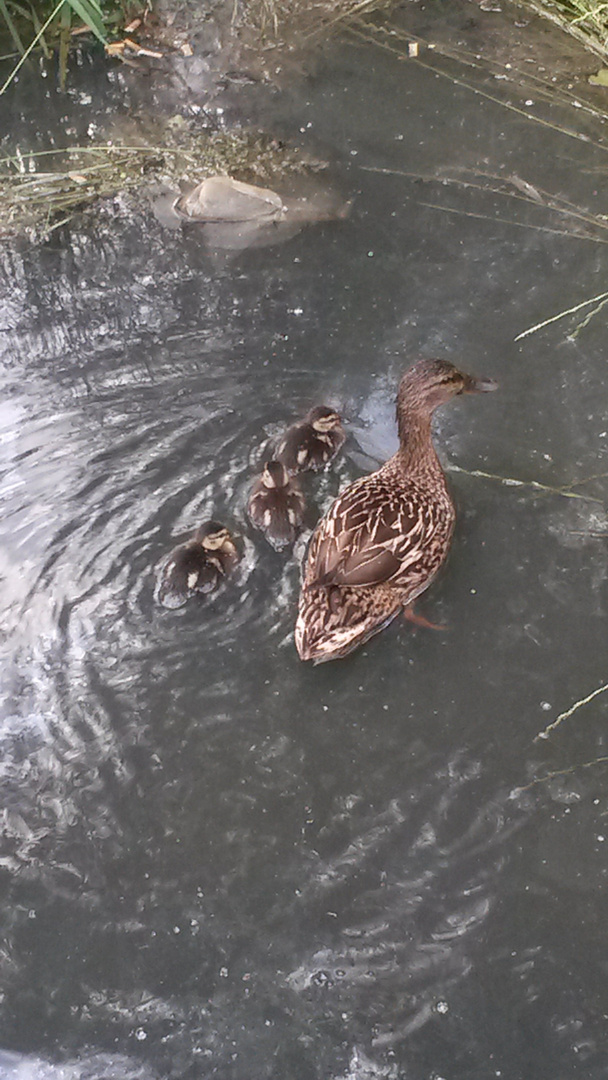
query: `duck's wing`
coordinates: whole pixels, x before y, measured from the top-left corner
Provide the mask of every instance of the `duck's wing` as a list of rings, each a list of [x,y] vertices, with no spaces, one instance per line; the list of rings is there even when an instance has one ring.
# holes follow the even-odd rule
[[[264,526],[264,513],[267,507],[267,503],[268,489],[263,485],[262,481],[258,479],[253,486],[249,499],[247,510],[250,519],[256,528],[262,529]]]
[[[366,586],[395,581],[402,576],[407,567],[418,561],[422,544],[427,531],[421,506],[413,489],[395,492],[393,485],[388,485],[380,472],[355,482],[335,501],[328,514],[318,525],[311,542],[304,582],[310,586]]]
[[[298,526],[301,525],[306,511],[306,500],[303,493],[300,488],[295,486],[292,481],[292,486],[287,498],[288,515],[293,524]]]

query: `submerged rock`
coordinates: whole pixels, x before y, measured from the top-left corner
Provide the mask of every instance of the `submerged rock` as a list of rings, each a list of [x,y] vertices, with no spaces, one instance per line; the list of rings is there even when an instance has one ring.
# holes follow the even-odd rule
[[[238,223],[256,221],[280,220],[286,214],[286,209],[280,196],[269,189],[247,184],[226,176],[213,176],[206,179],[187,194],[177,199],[174,206],[177,213],[191,220],[207,222],[227,222]]]
[[[166,227],[176,228],[185,223],[201,226],[206,246],[213,249],[234,250],[272,245],[294,237],[304,225],[328,220],[346,218],[352,204],[311,177],[290,178],[289,187],[280,193],[236,180],[229,176],[211,176],[181,195],[165,192],[154,201],[154,210],[158,220]]]

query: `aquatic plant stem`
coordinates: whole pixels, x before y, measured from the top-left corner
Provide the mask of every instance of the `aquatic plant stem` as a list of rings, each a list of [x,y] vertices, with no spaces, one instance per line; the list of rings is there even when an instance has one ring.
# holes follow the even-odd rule
[[[534,742],[536,742],[547,739],[552,731],[554,731],[565,720],[574,714],[578,709],[592,701],[596,697],[602,693],[608,691],[608,683],[602,685],[585,697],[576,702],[566,711],[562,713],[550,724],[542,731],[535,736]]]
[[[531,327],[517,335],[513,340],[516,342],[559,320],[568,315],[573,314],[585,307],[593,303],[597,303],[608,299],[608,292],[604,292],[569,309],[563,311]]]
[[[603,505],[603,501],[596,497],[575,492],[569,489],[550,486],[534,480],[524,480],[493,474],[480,470],[468,470],[454,464],[446,465],[446,471],[462,473],[469,476],[498,481],[506,486],[519,487],[530,487],[541,492],[553,494],[566,498],[576,499],[591,502],[595,502]]]
[[[361,14],[365,10],[374,9],[374,7],[379,6],[379,0],[361,0],[351,9],[345,10],[326,23],[322,23],[310,32],[304,35],[303,40],[308,40],[322,32],[325,32],[339,22],[343,22]]]
[[[595,243],[607,244],[608,240],[597,236],[579,234],[564,230],[555,229],[548,226],[536,225],[525,222],[520,222],[486,214],[482,214],[422,201],[417,201],[417,205],[439,210],[448,213],[502,224],[544,232],[567,237],[573,239],[588,241]]]
[[[576,764],[564,769],[552,771],[541,777],[536,778],[526,785],[515,788],[510,794],[510,799],[516,798],[522,793],[529,790],[535,786],[560,776],[568,775],[579,769],[586,769],[604,763],[608,762],[608,756],[603,756],[587,762]]]
[[[604,45],[595,39],[592,34],[586,33],[576,25],[579,19],[568,20],[565,16],[561,16],[556,10],[551,8],[548,4],[535,2],[535,0],[523,0],[523,7],[529,9],[537,15],[549,21],[574,37],[587,48],[605,61],[606,57],[606,49]]]
[[[18,50],[18,55],[23,53],[26,47],[21,40],[20,36],[13,20],[4,0],[0,0],[0,12],[8,28],[11,37]]]
[[[563,127],[501,99],[490,93],[472,85],[464,79],[460,79],[436,66],[428,63],[419,57],[408,57],[407,53],[379,40],[370,33],[365,33],[351,25],[347,24],[348,31],[354,35],[369,43],[374,43],[378,47],[390,52],[402,59],[408,59],[408,62],[413,63],[451,81],[455,85],[462,86],[478,96],[512,112],[523,118],[564,135],[586,143],[604,152],[608,152],[608,146],[590,139],[586,134],[572,129]]]
[[[573,340],[577,338],[580,332],[585,329],[594,317],[601,312],[608,302],[608,297],[606,297],[583,318],[580,323],[578,323],[572,331],[570,336]]]
[[[402,176],[407,179],[418,180],[428,183],[456,186],[468,190],[476,190],[501,197],[525,202],[543,210],[569,218],[576,222],[599,229],[608,230],[608,223],[592,214],[583,212],[574,204],[543,189],[537,189],[527,185],[535,194],[536,198],[525,192],[525,181],[519,181],[516,185],[514,177],[505,177],[495,174],[473,170],[464,170],[464,172],[493,181],[499,184],[510,184],[516,187],[516,191],[507,191],[502,188],[459,177],[426,174],[382,167],[360,165],[360,170],[388,175]],[[578,233],[566,233],[560,230],[554,230],[549,226],[536,226],[530,223],[514,221],[510,223],[520,227],[549,229],[563,235],[571,235],[577,238],[596,240],[596,238]],[[470,213],[457,208],[441,207],[447,212],[466,214]],[[504,222],[506,219],[481,215],[483,219]],[[422,204],[418,205],[436,206],[434,204]]]
[[[28,47],[23,54],[19,61],[13,69],[0,89],[0,96],[2,96],[15,77],[17,73],[35,47],[44,32],[59,12],[66,0],[59,0],[59,2],[51,14],[46,21],[41,27]]]

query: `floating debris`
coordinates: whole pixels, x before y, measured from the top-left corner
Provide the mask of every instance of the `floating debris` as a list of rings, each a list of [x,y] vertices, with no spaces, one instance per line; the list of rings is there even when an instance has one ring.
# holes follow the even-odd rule
[[[590,84],[595,85],[604,86],[608,86],[608,68],[601,68],[597,73],[589,76],[588,80]]]
[[[569,718],[580,708],[589,703],[595,698],[608,690],[608,682],[597,688],[585,697],[575,702],[569,709],[562,713],[549,725],[535,736],[534,742],[547,739],[552,731],[556,729],[565,720]]]
[[[128,131],[105,143],[95,143],[31,153],[19,147],[0,160],[0,237],[27,231],[35,238],[44,237],[98,200],[111,199],[122,193],[147,194],[163,188],[171,191],[171,204],[179,197],[180,181],[190,185],[191,192],[208,177],[221,177],[224,184],[229,178],[227,173],[240,178],[229,181],[234,189],[243,179],[245,188],[254,180],[284,182],[288,176],[303,174],[309,175],[325,168],[326,164],[282,143],[269,134],[257,132],[202,132],[179,117],[143,130]],[[174,226],[184,220],[184,216],[172,211]]]
[[[608,300],[608,292],[603,292],[572,307],[562,311],[531,327],[517,335],[513,340],[516,342],[569,315],[574,314],[586,307],[592,304],[597,303],[601,305]],[[598,308],[594,313],[597,313]]]
[[[178,198],[175,203],[175,209],[178,213],[191,220],[207,222],[239,222],[280,220],[286,215],[286,208],[280,196],[269,189],[244,183],[227,176],[213,176],[205,179],[189,193]]]
[[[175,191],[165,190],[153,202],[154,213],[161,224],[169,228],[177,228],[181,223],[202,227],[202,238],[208,249],[241,251],[247,248],[269,246],[292,238],[306,225],[328,220],[343,219],[349,214],[351,204],[327,186],[322,186],[305,174],[294,177],[291,173],[289,179],[283,178],[280,192],[239,181],[229,175],[214,175],[193,186],[184,194],[176,196]]]

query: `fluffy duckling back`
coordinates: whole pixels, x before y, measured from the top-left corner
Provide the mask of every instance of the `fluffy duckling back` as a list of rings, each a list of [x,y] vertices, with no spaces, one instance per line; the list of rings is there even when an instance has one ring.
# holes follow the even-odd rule
[[[430,585],[448,554],[456,515],[431,437],[431,418],[435,409],[458,394],[483,392],[497,388],[491,379],[478,379],[458,371],[451,363],[439,360],[422,360],[412,366],[401,379],[397,402],[397,412],[400,446],[396,454],[377,471],[352,483],[335,501],[326,516],[318,524],[308,549],[295,633],[296,645],[301,659],[319,662],[343,657],[386,626],[402,610],[407,612],[415,599]]]
[[[262,531],[275,550],[279,550],[294,542],[302,524],[306,506],[304,497],[298,483],[290,477],[285,467],[280,461],[272,460],[265,463],[262,474],[253,486],[248,505],[248,513],[254,527]]]
[[[170,554],[162,570],[158,592],[159,602],[169,609],[182,607],[195,593],[207,594],[214,591],[232,570],[240,559],[231,532],[221,523],[211,521],[200,526],[193,538],[185,543],[176,547]]]
[[[339,451],[346,439],[340,416],[335,410],[325,406],[317,406],[311,409],[303,421],[290,427],[279,446],[277,457],[291,474],[310,470],[317,471],[326,467]]]

